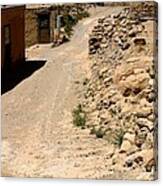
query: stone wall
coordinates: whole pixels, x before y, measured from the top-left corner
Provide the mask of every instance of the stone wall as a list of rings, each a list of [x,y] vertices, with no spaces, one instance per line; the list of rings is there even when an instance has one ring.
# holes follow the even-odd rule
[[[156,43],[157,37],[153,38],[153,37],[157,31],[156,26],[157,18],[155,15],[155,11],[157,8],[157,4],[153,3],[150,5],[139,3],[139,9],[134,7],[126,8],[118,14],[113,14],[99,19],[97,24],[92,31],[89,42],[89,53],[92,60],[91,71],[91,75],[87,79],[85,86],[85,98],[82,105],[87,115],[86,127],[90,128],[90,133],[106,140],[116,148],[112,155],[112,171],[129,172],[135,174],[135,179],[145,179],[149,180],[157,177],[156,173],[157,169],[157,121],[157,62],[156,60],[157,54]],[[140,174],[136,176],[135,172]],[[140,10],[141,14],[137,14]]]

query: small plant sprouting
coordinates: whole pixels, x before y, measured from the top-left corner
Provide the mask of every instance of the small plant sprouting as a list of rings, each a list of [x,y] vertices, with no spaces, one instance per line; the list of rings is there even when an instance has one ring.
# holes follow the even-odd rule
[[[94,127],[93,127],[90,132],[90,134],[95,134],[97,138],[104,138],[102,137],[106,134],[105,133],[101,128],[97,129]]]
[[[103,138],[103,137],[105,133],[100,127],[96,132],[96,137],[99,138]]]
[[[120,128],[121,129],[117,129],[114,134],[112,143],[120,148],[123,142],[124,135],[125,133],[124,129]]]
[[[84,127],[86,123],[86,113],[82,110],[82,106],[83,105],[79,104],[76,109],[73,110],[73,124],[76,126],[84,128]]]
[[[90,131],[90,134],[93,134],[91,135],[96,134],[96,130],[94,126],[93,127]]]

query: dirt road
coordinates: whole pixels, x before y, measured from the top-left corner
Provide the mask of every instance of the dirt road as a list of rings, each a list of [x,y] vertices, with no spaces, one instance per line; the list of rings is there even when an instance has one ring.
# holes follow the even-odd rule
[[[71,113],[73,108],[77,103],[79,98],[77,91],[81,91],[77,87],[76,81],[81,81],[89,63],[88,56],[88,35],[94,25],[99,17],[110,14],[114,11],[119,11],[121,8],[113,9],[108,7],[95,9],[93,15],[78,23],[74,29],[74,34],[70,42],[68,42],[56,48],[51,48],[50,45],[44,45],[28,51],[28,55],[29,59],[38,58],[47,60],[46,64],[40,69],[27,78],[10,91],[2,95],[2,175],[6,176],[37,177],[80,178],[98,178],[113,177],[113,172],[108,168],[112,161],[110,157],[113,151],[112,147],[109,146],[107,142],[101,139],[97,139],[93,136],[89,135],[88,129],[83,130],[73,126]]]

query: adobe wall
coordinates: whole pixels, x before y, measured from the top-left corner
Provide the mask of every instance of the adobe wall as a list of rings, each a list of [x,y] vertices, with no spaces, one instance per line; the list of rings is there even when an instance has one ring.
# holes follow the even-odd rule
[[[35,12],[36,11],[32,9],[28,10],[30,9],[26,9],[25,12],[25,47],[28,47],[38,43],[38,30],[37,15]]]
[[[4,28],[7,24],[8,25],[10,26],[11,34],[11,59],[12,63],[11,65],[12,69],[16,68],[16,66],[20,63],[24,61],[25,56],[24,47],[25,49],[24,34],[24,6],[18,6],[20,7],[16,7],[6,8],[1,10],[1,34],[2,38],[1,45],[1,64],[2,70],[5,62],[4,55],[5,40],[4,42]]]

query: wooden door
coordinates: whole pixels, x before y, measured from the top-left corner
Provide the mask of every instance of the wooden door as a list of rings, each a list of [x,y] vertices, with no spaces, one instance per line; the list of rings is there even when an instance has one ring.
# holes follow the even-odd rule
[[[38,21],[39,27],[38,25],[39,29],[38,27],[39,37],[39,43],[49,43],[50,41],[50,27],[49,14],[41,14],[39,15],[38,16]]]

